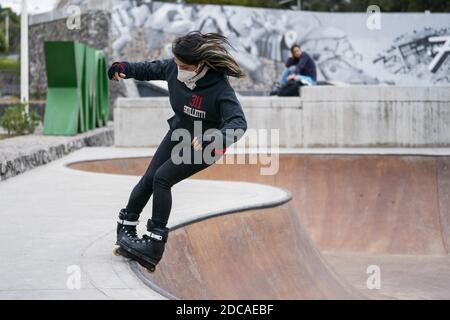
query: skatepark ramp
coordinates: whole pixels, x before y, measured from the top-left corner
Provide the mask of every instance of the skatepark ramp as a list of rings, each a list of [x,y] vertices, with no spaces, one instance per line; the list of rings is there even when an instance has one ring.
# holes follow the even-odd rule
[[[146,275],[153,283],[152,287],[158,290],[162,289],[181,299],[353,299],[361,297],[354,288],[338,278],[314,246],[300,222],[291,204],[287,204],[271,209],[265,209],[220,216],[184,226],[171,232],[166,256],[160,264],[156,273]],[[141,267],[141,274],[147,274]]]
[[[259,162],[255,164],[217,164],[197,174],[192,178],[237,181],[249,181],[281,187],[292,193],[292,201],[276,207],[219,216],[172,228],[165,256],[154,274],[147,274],[141,269],[137,271],[153,287],[173,297],[193,299],[340,299],[375,298],[401,298],[450,299],[449,221],[450,217],[450,156],[364,155],[314,155],[280,154],[278,174],[266,176],[259,173],[263,165]],[[70,165],[74,169],[121,174],[142,175],[151,158],[129,158],[81,162]],[[380,290],[368,290],[366,283],[368,276],[366,269],[372,265],[379,266],[382,276]]]

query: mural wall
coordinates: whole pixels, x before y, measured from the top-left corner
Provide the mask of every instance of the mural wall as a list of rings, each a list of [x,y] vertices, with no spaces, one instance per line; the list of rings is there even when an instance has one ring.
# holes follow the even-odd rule
[[[127,60],[134,61],[166,58],[171,56],[171,40],[192,30],[200,30],[204,32],[218,32],[228,37],[234,48],[231,53],[248,74],[246,80],[234,80],[230,78],[241,92],[267,91],[282,69],[284,60],[288,57],[290,45],[297,43],[316,60],[319,81],[333,81],[357,84],[436,85],[450,85],[450,14],[381,14],[381,30],[370,30],[366,25],[367,17],[366,13],[321,13],[239,7],[234,6],[198,5],[186,5],[148,1],[114,0],[112,11],[112,60]]]

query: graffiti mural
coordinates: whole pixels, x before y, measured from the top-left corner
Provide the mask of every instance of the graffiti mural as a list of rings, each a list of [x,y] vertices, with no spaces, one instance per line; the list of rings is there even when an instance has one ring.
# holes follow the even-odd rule
[[[188,5],[148,1],[114,0],[112,11],[112,30],[113,42],[112,46],[114,59],[145,60],[171,57],[171,40],[192,30],[199,30],[203,32],[218,32],[228,37],[233,47],[231,53],[248,74],[247,78],[233,83],[242,92],[259,92],[266,91],[283,69],[283,63],[290,53],[289,49],[292,44],[299,43],[315,60],[318,70],[318,80],[340,82],[350,84],[417,84],[436,85],[449,84],[450,14],[428,14],[426,20],[416,14],[382,14],[382,22],[386,30],[372,31],[366,27],[366,13],[323,13],[253,8],[233,6],[201,5]],[[419,21],[423,26],[423,31],[412,31],[409,21]],[[413,26],[418,29],[417,22]]]
[[[405,34],[400,36],[394,40],[394,44],[388,49],[381,53],[379,57],[374,60],[374,64],[379,64],[394,75],[405,75],[420,80],[421,83],[435,84],[450,84],[450,60],[448,56],[450,52],[450,28],[446,28],[439,30],[428,28],[418,32],[415,31],[410,34]]]

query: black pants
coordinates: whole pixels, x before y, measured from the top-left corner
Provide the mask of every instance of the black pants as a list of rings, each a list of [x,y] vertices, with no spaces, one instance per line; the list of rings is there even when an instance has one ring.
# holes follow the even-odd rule
[[[201,163],[195,164],[193,160],[194,158],[194,153],[203,151],[196,151],[190,146],[191,159],[191,163],[185,163],[175,164],[171,158],[172,148],[180,142],[171,140],[172,131],[170,129],[163,139],[152,159],[145,173],[132,191],[126,208],[128,212],[136,213],[140,214],[153,193],[152,221],[159,227],[165,227],[168,221],[172,205],[172,201],[171,188],[177,183],[212,165],[204,162],[202,157]]]

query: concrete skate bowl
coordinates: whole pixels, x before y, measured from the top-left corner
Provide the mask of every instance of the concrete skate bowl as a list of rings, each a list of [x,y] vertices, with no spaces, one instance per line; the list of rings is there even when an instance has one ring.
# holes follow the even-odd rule
[[[147,284],[171,297],[194,299],[352,299],[356,298],[409,299],[450,299],[449,223],[450,217],[450,157],[416,156],[326,155],[280,155],[278,173],[274,175],[260,175],[263,164],[247,164],[216,164],[191,178],[256,182],[280,187],[292,192],[292,201],[277,207],[218,216],[174,228],[170,234],[165,256],[154,274],[149,274],[134,266]],[[72,169],[119,174],[143,175],[151,158],[127,158],[80,162],[69,165]],[[227,163],[235,156],[227,155]],[[378,285],[379,289],[368,289]]]

